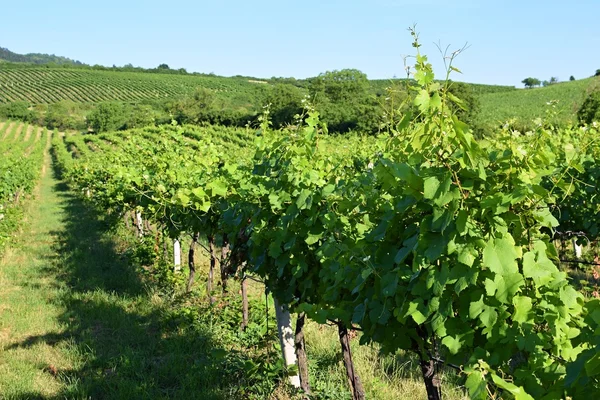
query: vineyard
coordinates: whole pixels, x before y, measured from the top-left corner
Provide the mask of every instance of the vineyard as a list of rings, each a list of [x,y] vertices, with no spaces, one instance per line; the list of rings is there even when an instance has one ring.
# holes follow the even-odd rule
[[[18,225],[19,206],[23,198],[31,193],[36,184],[41,169],[43,154],[46,144],[46,131],[41,128],[21,123],[7,121],[9,122],[0,122],[0,242],[0,249],[6,240]]]
[[[530,122],[538,118],[551,119],[554,124],[568,125],[576,122],[576,113],[587,95],[598,86],[599,78],[588,78],[570,82],[563,82],[542,88],[492,92],[483,93],[479,98],[481,103],[481,111],[478,117],[480,121],[498,127],[510,120],[519,129],[524,125],[529,126]]]
[[[27,223],[33,228],[0,261],[0,292],[13,299],[12,306],[0,305],[0,394],[16,398],[213,398],[355,399],[421,396],[430,399],[600,399],[600,127],[597,122],[582,126],[568,125],[562,116],[595,81],[591,79],[530,90],[478,85],[486,121],[510,117],[531,119],[532,129],[518,130],[515,123],[505,123],[485,139],[475,139],[473,130],[457,116],[465,103],[452,92],[452,81],[437,81],[427,57],[419,53],[418,35],[411,30],[416,50],[413,95],[401,99],[378,135],[330,135],[321,115],[308,100],[293,124],[274,130],[268,106],[247,128],[182,124],[171,118],[170,124],[103,133],[57,132],[15,121],[0,121],[0,250],[24,228],[24,208],[47,196]],[[0,69],[0,102],[26,101],[31,103],[121,101],[182,97],[202,86],[219,93],[252,93],[259,86],[242,79],[52,68]],[[60,322],[47,331],[28,328],[42,318],[42,308],[52,308]],[[21,376],[37,388],[30,392],[11,382]],[[26,262],[42,277],[33,283]],[[550,100],[566,93],[561,106]],[[66,348],[72,349],[63,359],[55,355]]]
[[[600,132],[596,126],[562,129],[541,122],[534,131],[523,134],[506,127],[492,139],[476,142],[465,124],[452,115],[446,87],[434,81],[430,63],[418,55],[415,76],[420,88],[415,101],[421,117],[411,122],[405,118],[386,135],[376,139],[356,137],[334,138],[323,134],[318,114],[309,108],[298,126],[284,131],[272,131],[265,113],[259,131],[240,131],[233,141],[229,129],[170,126],[99,135],[54,136],[52,149],[58,167],[72,187],[98,209],[121,217],[158,248],[161,235],[173,244],[170,273],[181,274],[182,241],[188,237],[190,261],[199,246],[207,248],[210,268],[205,285],[207,301],[215,302],[236,283],[242,296],[241,331],[248,329],[248,280],[259,280],[274,298],[283,357],[291,384],[309,393],[308,372],[310,359],[303,346],[303,327],[306,320],[338,328],[341,352],[353,399],[365,398],[365,389],[353,365],[350,332],[358,331],[361,344],[377,343],[383,353],[412,352],[418,358],[429,399],[441,397],[440,368],[456,368],[455,376],[472,399],[501,398],[591,398],[600,396],[598,338],[600,300],[571,277],[572,271],[558,266],[571,254],[555,246],[559,237],[570,234],[588,241],[590,265],[597,263],[600,203],[596,195],[600,181],[598,165]],[[195,285],[195,263],[190,262],[186,291]],[[295,336],[291,319],[296,314]]]
[[[205,76],[183,76],[179,75],[105,71],[85,69],[53,68],[9,68],[0,70],[0,103],[19,101],[26,101],[32,104],[47,104],[67,100],[79,103],[110,101],[122,101],[127,102],[168,98],[172,99],[192,94],[196,88],[201,87],[230,96],[241,93],[256,93],[258,85],[243,78],[228,78]]]

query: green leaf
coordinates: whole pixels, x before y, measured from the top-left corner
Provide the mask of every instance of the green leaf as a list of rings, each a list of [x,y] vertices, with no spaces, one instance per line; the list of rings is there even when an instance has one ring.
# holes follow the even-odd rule
[[[407,257],[410,253],[416,249],[418,242],[418,234],[411,237],[403,242],[403,246],[397,253],[393,261],[397,264],[402,263]]]
[[[470,303],[469,310],[469,318],[474,319],[478,317],[483,311],[485,304],[484,305],[483,295],[481,295],[478,301],[474,301]]]
[[[366,310],[365,304],[359,304],[354,310],[354,312],[352,318],[352,322],[355,323],[361,323],[364,318]]]
[[[436,176],[429,176],[424,178],[424,198],[427,199],[433,199],[440,185],[440,182]]]
[[[517,254],[512,236],[501,238],[494,238],[489,240],[483,252],[483,264],[493,272],[501,275],[518,273],[519,271],[517,261],[516,263]]]
[[[452,336],[447,336],[442,339],[442,344],[447,347],[451,354],[457,354],[462,346],[460,340]]]
[[[296,201],[296,205],[300,211],[301,210],[310,207],[311,202],[311,196],[312,192],[308,189],[303,189],[300,193]]]
[[[532,308],[532,299],[528,297],[522,296],[515,296],[513,299],[513,304],[515,308],[515,311],[512,318],[514,321],[521,324],[529,321],[530,319],[529,314]]]
[[[474,371],[469,374],[466,380],[465,385],[469,393],[470,399],[475,400],[487,400],[487,386],[486,381],[482,372],[478,371]]]
[[[421,89],[415,98],[414,103],[419,109],[421,112],[425,112],[429,110],[429,106],[430,98],[428,91],[424,89]]]
[[[456,220],[456,227],[459,234],[459,235],[463,236],[467,231],[467,226],[466,228],[468,218],[468,214],[466,210],[460,210],[458,213]]]
[[[431,97],[429,107],[432,110],[440,110],[442,106],[442,102],[439,93],[435,92]]]
[[[275,192],[273,192],[269,194],[268,198],[271,205],[272,209],[276,210],[283,209],[279,195]]]
[[[534,244],[534,250],[528,252],[523,255],[523,275],[527,278],[532,278],[536,285],[544,286],[554,279],[554,273],[558,271],[553,262],[546,257],[546,246],[543,242],[539,241]]]
[[[318,234],[307,233],[309,234],[305,240],[305,242],[309,245],[311,245],[317,243],[322,236],[322,232]]]
[[[492,307],[485,305],[483,311],[480,315],[480,319],[485,327],[489,329],[486,330],[491,331],[492,326],[493,327],[497,320],[498,314],[495,309],[496,308]]]
[[[382,292],[384,297],[392,297],[395,295],[396,289],[398,285],[398,274],[394,272],[390,272],[382,276],[381,281]]]
[[[217,196],[221,197],[225,197],[227,194],[227,183],[221,179],[210,182],[207,186],[211,191],[211,196],[213,197]]]
[[[600,374],[600,353],[597,353],[585,362],[585,368],[587,376],[592,377],[596,375]]]
[[[182,191],[178,191],[176,196],[176,200],[177,198],[179,204],[183,206],[187,206],[188,205],[190,201],[190,197]]]
[[[498,376],[493,372],[491,375],[493,381],[498,387],[507,391],[515,396],[515,400],[534,400],[534,398],[525,392],[525,390],[521,387],[517,387],[516,385],[507,382],[503,379]]]
[[[324,186],[322,190],[322,197],[324,198],[328,196],[333,193],[335,189],[335,185],[331,184],[327,184],[329,185]]]

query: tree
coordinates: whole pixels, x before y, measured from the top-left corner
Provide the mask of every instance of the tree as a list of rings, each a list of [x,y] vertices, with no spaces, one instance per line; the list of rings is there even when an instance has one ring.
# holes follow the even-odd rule
[[[164,64],[160,64],[157,68],[157,69],[162,70],[170,70],[170,68],[167,64],[163,63]]]
[[[190,123],[197,124],[204,121],[211,122],[218,107],[214,93],[209,89],[198,87],[192,95],[176,101],[167,105],[167,110],[179,124]]]
[[[374,97],[370,92],[369,82],[366,75],[357,69],[345,69],[340,71],[329,71],[309,80],[309,92],[315,104],[316,108],[322,115],[322,119],[332,132],[343,133],[353,130],[358,130],[369,133],[377,132],[379,125],[381,111]]]
[[[271,121],[276,129],[288,124],[294,123],[294,116],[302,112],[302,103],[303,95],[299,88],[289,84],[276,84],[271,90],[267,97],[267,102],[270,106],[270,113]]]
[[[576,80],[574,76],[572,74],[569,79],[571,81],[575,81]]]
[[[100,103],[95,110],[92,111],[87,117],[87,121],[88,125],[94,132],[98,133],[108,131],[120,130],[125,126],[128,118],[128,114],[125,105],[118,103],[109,102],[105,103]]]
[[[597,69],[594,76],[600,76],[600,69]]]
[[[522,81],[526,88],[532,88],[541,84],[540,80],[536,78],[528,77]]]

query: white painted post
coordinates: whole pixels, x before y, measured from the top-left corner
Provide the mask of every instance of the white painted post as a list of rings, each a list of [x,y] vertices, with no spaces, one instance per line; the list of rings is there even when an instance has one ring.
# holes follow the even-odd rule
[[[142,237],[144,233],[142,216],[140,210],[136,210],[136,214],[135,215],[136,219],[136,223],[138,231],[138,237]]]
[[[289,383],[296,388],[300,388],[300,379],[297,367],[297,360],[295,351],[294,336],[294,332],[292,328],[291,316],[287,305],[280,305],[278,301],[275,298],[275,307],[278,331],[279,335],[282,354],[286,367],[292,366],[296,366],[296,375],[289,375]]]
[[[578,244],[577,245],[576,239],[574,236],[572,239],[572,242],[576,259],[578,259],[578,260],[582,258],[583,246]]]
[[[174,239],[173,243],[174,263],[174,271],[176,272],[180,272],[181,270],[181,245],[179,239]]]

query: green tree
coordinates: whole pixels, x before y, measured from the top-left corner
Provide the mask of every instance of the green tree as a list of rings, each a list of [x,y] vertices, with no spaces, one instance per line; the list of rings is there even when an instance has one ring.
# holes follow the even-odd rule
[[[126,125],[128,115],[125,104],[111,102],[104,103],[100,103],[87,117],[87,126],[97,133],[108,131],[111,131],[123,129]]]
[[[281,83],[275,85],[270,91],[267,96],[267,102],[270,106],[270,116],[274,127],[279,128],[287,124],[290,124],[294,122],[294,116],[302,112],[302,103],[303,95],[299,88],[290,84]]]
[[[571,81],[575,81],[575,78],[572,74],[569,79]]]
[[[329,71],[309,80],[309,92],[315,104],[316,108],[322,115],[322,121],[326,123],[330,131],[342,133],[354,130],[371,133],[376,132],[379,127],[381,110],[374,96],[370,92],[370,86],[366,75],[357,69],[345,69],[340,71]]]
[[[540,80],[536,78],[529,77],[522,80],[522,82],[526,88],[532,88],[541,84]]]
[[[168,104],[166,109],[179,124],[188,123],[197,124],[204,121],[209,122],[214,117],[217,108],[215,95],[211,90],[204,88],[197,88],[192,95]]]

